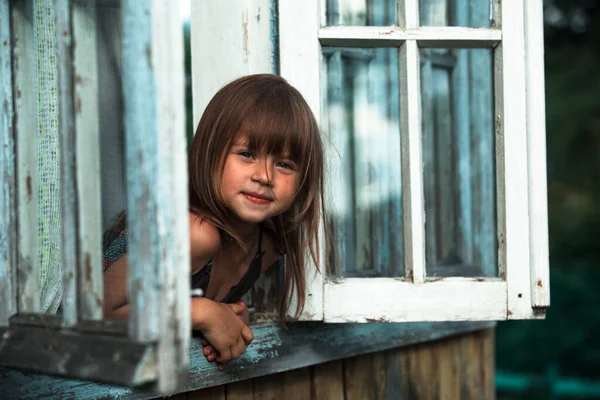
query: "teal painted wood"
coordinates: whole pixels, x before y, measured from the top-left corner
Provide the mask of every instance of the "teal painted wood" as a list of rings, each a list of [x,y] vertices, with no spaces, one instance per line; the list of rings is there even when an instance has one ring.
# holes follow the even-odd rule
[[[78,317],[77,286],[78,248],[77,250],[79,206],[77,195],[76,154],[76,137],[74,121],[73,92],[73,41],[71,23],[71,2],[67,0],[55,0],[54,7],[56,22],[56,53],[58,77],[58,110],[60,145],[61,206],[62,216],[62,245],[61,250],[63,266],[63,290],[62,307],[63,323],[67,326],[71,326],[77,323]]]
[[[152,63],[152,38],[151,1],[128,0],[122,2],[121,8],[123,24],[123,71],[124,119],[126,138],[126,169],[128,196],[127,201],[129,236],[129,298],[131,307],[129,315],[130,335],[135,341],[154,341],[159,339],[159,308],[156,288],[160,287],[161,283],[154,270],[160,259],[158,244],[160,240],[157,229],[159,220],[158,195],[155,189],[158,181],[159,167],[158,159],[159,149],[159,135],[156,120],[157,114],[155,72]]]
[[[19,312],[39,312],[41,307],[41,282],[39,270],[39,245],[40,241],[39,228],[39,162],[38,147],[40,143],[39,136],[30,134],[38,130],[38,81],[36,47],[36,33],[34,9],[34,1],[22,1],[13,3],[11,11],[13,56],[13,85],[15,121],[14,130],[16,161],[16,210],[18,223],[17,234],[17,300]]]
[[[123,86],[125,106],[126,158],[128,186],[129,268],[129,298],[130,302],[129,331],[131,338],[139,342],[158,341],[159,392],[166,394],[182,387],[186,380],[189,361],[188,345],[190,334],[190,260],[187,191],[187,167],[185,130],[183,34],[179,13],[169,0],[130,0],[122,2],[123,33]]]
[[[80,255],[78,259],[78,314],[80,320],[99,320],[103,318],[103,298],[102,238],[99,233],[103,232],[101,222],[101,193],[100,149],[98,80],[97,15],[95,1],[75,1],[72,6],[72,25],[74,46],[73,53],[73,62],[75,109],[75,127],[77,134],[76,148],[77,160],[77,195],[80,213],[78,220],[78,247]]]
[[[473,231],[472,227],[473,207],[473,191],[472,176],[477,175],[470,170],[472,165],[471,158],[470,104],[469,93],[469,70],[468,57],[473,51],[461,49],[455,51],[456,65],[452,72],[452,98],[453,124],[456,160],[457,203],[457,254],[462,264],[473,265]],[[458,26],[468,26],[469,5],[466,0],[453,0],[450,4],[450,12],[454,17],[454,23]]]
[[[15,313],[17,308],[16,293],[16,255],[17,243],[16,239],[15,186],[15,150],[13,132],[13,104],[12,87],[10,13],[9,6],[9,0],[0,0],[0,171],[0,187],[1,191],[0,198],[0,326],[6,326],[11,315]]]
[[[494,109],[493,76],[493,60],[491,51],[477,50],[470,52],[469,63],[469,77],[470,87],[469,91],[472,164],[473,170],[478,171],[473,184],[474,190],[472,201],[473,215],[473,264],[482,265],[483,276],[498,276],[497,237],[496,171],[495,158]],[[490,7],[488,2],[471,2],[470,14],[470,26],[488,26],[490,22]]]
[[[495,323],[416,323],[394,324],[328,324],[312,323],[294,323],[283,329],[273,325],[254,326],[255,339],[241,358],[233,362],[223,371],[217,371],[215,364],[208,363],[202,354],[202,348],[198,340],[193,340],[190,345],[191,362],[190,371],[190,382],[185,391],[190,391],[281,372],[326,362],[440,339],[449,336],[493,327]],[[150,390],[133,389],[55,378],[15,371],[0,370],[0,391],[3,399],[36,398],[54,399],[75,398],[80,400],[103,399],[150,399],[158,396]]]
[[[376,189],[379,195],[378,203],[372,205],[373,247],[373,267],[377,272],[377,276],[393,276],[394,265],[390,256],[392,251],[389,213],[394,201],[401,201],[396,196],[399,186],[394,186],[394,177],[400,177],[398,154],[399,144],[394,152],[393,139],[393,127],[396,121],[391,121],[387,113],[388,105],[390,98],[388,76],[392,73],[389,69],[387,54],[396,49],[374,49],[374,61],[369,64],[369,77],[370,83],[369,102],[377,111],[378,118],[369,125],[375,137],[382,137],[375,144],[379,151],[373,153],[373,159],[375,168],[371,168],[371,173],[375,173]],[[367,5],[367,24],[385,26],[387,21],[386,0],[376,0]]]

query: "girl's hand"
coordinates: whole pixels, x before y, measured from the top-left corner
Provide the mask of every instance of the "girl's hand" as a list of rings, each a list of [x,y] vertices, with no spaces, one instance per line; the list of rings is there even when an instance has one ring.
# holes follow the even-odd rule
[[[249,311],[247,307],[243,302],[240,301],[234,304],[227,304],[231,309],[231,310],[235,312],[245,325],[249,325]],[[214,361],[219,355],[215,348],[205,339],[203,339],[202,344],[204,347],[203,354],[207,359],[210,362]],[[218,369],[221,370],[229,363],[227,362],[225,363],[218,363]]]
[[[253,334],[246,324],[245,325],[237,314],[243,314],[247,308],[243,303],[227,304],[218,303],[205,298],[195,298],[192,303],[192,314],[193,327],[201,331],[208,342],[216,352],[214,359],[221,365],[219,369],[222,369],[227,363],[245,353],[246,347],[253,339]]]

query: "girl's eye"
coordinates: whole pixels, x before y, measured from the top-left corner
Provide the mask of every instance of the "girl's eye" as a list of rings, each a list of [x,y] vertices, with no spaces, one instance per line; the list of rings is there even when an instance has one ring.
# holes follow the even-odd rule
[[[237,153],[239,154],[239,155],[245,158],[253,158],[253,154],[247,151],[241,151]]]
[[[286,169],[292,170],[294,169],[293,165],[290,164],[285,162],[279,162],[275,165],[278,167]]]

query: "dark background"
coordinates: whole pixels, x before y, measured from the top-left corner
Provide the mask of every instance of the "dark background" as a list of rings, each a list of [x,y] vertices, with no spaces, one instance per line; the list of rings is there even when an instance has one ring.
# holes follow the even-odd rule
[[[500,322],[496,332],[497,367],[499,379],[503,372],[517,373],[534,387],[528,390],[517,390],[516,385],[498,383],[498,399],[600,398],[600,391],[595,392],[594,386],[600,386],[600,270],[600,130],[600,0],[555,0],[545,2],[545,56],[548,188],[551,282],[551,303],[546,320]],[[566,378],[574,379],[574,390],[564,391],[551,387]]]

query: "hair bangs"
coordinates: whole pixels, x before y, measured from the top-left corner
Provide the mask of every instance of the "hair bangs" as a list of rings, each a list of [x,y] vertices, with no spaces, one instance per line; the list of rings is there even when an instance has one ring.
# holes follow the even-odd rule
[[[247,135],[248,145],[251,150],[288,158],[300,167],[304,169],[309,161],[312,148],[311,138],[316,132],[311,132],[315,127],[311,120],[311,115],[304,110],[299,103],[299,99],[289,93],[284,93],[285,89],[282,84],[281,90],[271,92],[267,95],[257,100],[255,104],[250,109],[244,121],[242,131]]]

